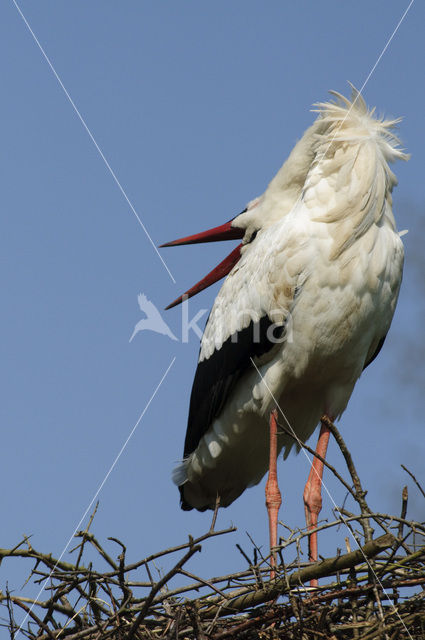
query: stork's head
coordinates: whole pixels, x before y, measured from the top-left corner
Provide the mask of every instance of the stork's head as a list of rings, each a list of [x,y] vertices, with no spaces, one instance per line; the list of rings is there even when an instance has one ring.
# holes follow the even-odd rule
[[[167,247],[218,241],[223,240],[229,240],[242,239],[242,241],[224,260],[200,281],[166,307],[167,310],[179,304],[185,299],[190,298],[227,275],[239,260],[243,246],[250,243],[254,238],[261,224],[258,214],[255,210],[261,199],[257,198],[248,204],[245,210],[235,217],[222,225],[190,236],[185,237],[160,245],[160,247]]]
[[[304,134],[300,141],[298,141],[288,158],[271,182],[263,195],[250,201],[242,212],[224,224],[199,233],[162,244],[160,247],[166,247],[217,241],[241,239],[242,241],[224,260],[201,280],[165,308],[169,309],[179,304],[185,299],[190,298],[227,275],[238,262],[245,247],[254,241],[258,233],[281,219],[289,212],[300,195],[307,174],[314,156],[312,145],[320,125],[315,122]]]
[[[312,147],[320,126],[317,119],[297,143],[286,161],[272,180],[263,195],[250,201],[242,212],[224,224],[206,231],[165,243],[160,247],[166,247],[215,241],[241,239],[242,241],[221,263],[201,280],[182,295],[165,308],[169,309],[179,304],[186,298],[190,298],[227,275],[237,263],[240,258],[245,247],[253,243],[257,235],[265,229],[280,220],[290,211],[300,195],[309,169],[314,158]]]
[[[191,297],[227,275],[238,262],[242,254],[264,229],[276,223],[289,213],[304,192],[309,176],[314,171],[329,158],[330,171],[335,173],[339,166],[332,157],[338,147],[351,150],[353,157],[357,157],[357,146],[366,141],[372,140],[384,161],[383,165],[385,182],[383,190],[391,190],[396,181],[387,164],[398,158],[407,159],[407,155],[398,148],[398,141],[392,130],[398,120],[388,121],[373,117],[374,110],[369,112],[360,93],[353,88],[353,94],[350,100],[335,92],[331,92],[336,98],[335,102],[315,104],[319,114],[313,125],[309,127],[290,153],[289,157],[272,180],[263,195],[251,201],[241,213],[221,226],[200,233],[163,244],[162,247],[226,240],[239,239],[243,241],[212,271],[184,294],[168,305],[168,309]],[[343,153],[341,162],[347,166],[351,166]],[[338,251],[342,251],[346,246],[347,242],[341,242]],[[353,208],[342,207],[348,212]],[[369,174],[375,175],[372,167]],[[335,205],[332,210],[335,215]]]

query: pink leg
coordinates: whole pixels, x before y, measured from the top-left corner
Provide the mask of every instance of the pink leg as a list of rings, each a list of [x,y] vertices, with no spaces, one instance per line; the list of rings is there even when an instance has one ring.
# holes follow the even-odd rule
[[[318,517],[322,507],[322,502],[321,491],[324,463],[315,457],[313,461],[308,479],[305,487],[303,496],[305,508],[306,523],[309,530],[313,529],[317,527]],[[325,458],[327,450],[330,434],[329,428],[323,423],[322,423],[316,451],[322,458]],[[317,532],[313,532],[309,537],[309,561],[316,562],[318,557]],[[311,586],[317,586],[317,580],[311,580]]]
[[[277,411],[273,410],[270,415],[270,448],[269,473],[265,491],[266,497],[266,505],[268,512],[270,540],[270,549],[272,550],[277,544],[277,530],[278,514],[282,501],[277,479]],[[271,566],[270,577],[272,580],[275,576],[275,568],[276,564],[275,553],[273,552],[271,558]]]

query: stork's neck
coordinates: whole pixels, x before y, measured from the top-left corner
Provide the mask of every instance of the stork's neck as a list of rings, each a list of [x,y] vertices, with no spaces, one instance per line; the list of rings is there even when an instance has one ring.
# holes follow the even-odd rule
[[[391,192],[396,181],[376,140],[366,137],[358,141],[338,140],[329,141],[326,137],[318,147],[314,163],[308,173],[302,195],[303,201],[309,211],[312,221],[329,223],[329,230],[334,239],[332,257],[338,257],[358,239],[368,232],[372,225],[390,224],[394,229],[395,223],[391,208],[392,203]]]

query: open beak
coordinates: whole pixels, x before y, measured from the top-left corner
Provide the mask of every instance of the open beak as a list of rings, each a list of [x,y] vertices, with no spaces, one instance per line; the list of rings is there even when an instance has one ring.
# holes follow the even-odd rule
[[[224,260],[201,280],[171,303],[165,308],[167,310],[181,303],[184,299],[188,299],[213,284],[227,275],[238,261],[241,255],[241,250],[242,244],[239,244]],[[176,246],[223,240],[229,240],[240,239],[244,236],[245,230],[237,228],[231,227],[232,220],[222,225],[209,230],[160,245],[159,247]]]
[[[241,239],[246,231],[242,229],[231,227],[232,219],[224,224],[197,234],[192,235],[159,245],[160,248],[173,246],[177,246],[191,244],[211,242],[225,240]]]

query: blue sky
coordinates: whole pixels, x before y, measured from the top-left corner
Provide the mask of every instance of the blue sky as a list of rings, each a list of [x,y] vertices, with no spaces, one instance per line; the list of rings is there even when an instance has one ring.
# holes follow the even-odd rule
[[[0,547],[12,547],[27,533],[36,547],[59,556],[173,358],[175,362],[103,487],[93,530],[101,540],[113,535],[124,541],[133,560],[207,530],[211,515],[180,511],[170,473],[182,450],[190,391],[200,342],[194,333],[187,345],[153,333],[141,332],[129,343],[134,326],[141,316],[136,297],[141,291],[161,309],[227,255],[229,245],[160,250],[176,283],[169,275],[59,85],[12,1],[0,4],[1,124],[1,270],[3,309],[1,317],[2,531]],[[222,223],[243,209],[247,201],[260,194],[312,119],[311,104],[326,99],[328,88],[348,93],[347,80],[361,87],[409,3],[397,1],[308,3],[235,1],[215,3],[75,0],[71,3],[40,0],[19,5],[155,244]],[[423,42],[424,4],[415,2],[368,82],[364,94],[369,105],[390,116],[403,116],[399,134],[412,159],[394,167],[400,183],[393,196],[399,229],[407,228],[405,278],[396,315],[384,351],[358,384],[340,426],[357,463],[373,507],[398,511],[402,484],[411,486],[410,516],[423,519],[424,506],[399,464],[404,463],[423,479],[424,439],[423,249],[425,188]],[[237,525],[237,534],[210,542],[190,567],[206,576],[243,566],[235,542],[251,549],[245,531],[267,549],[264,482],[219,514],[218,526]],[[303,524],[302,492],[308,469],[302,453],[278,464],[283,499],[282,520],[297,527]],[[19,588],[29,567],[9,560],[0,567],[0,583]],[[210,308],[219,285],[196,298],[190,314]],[[182,316],[178,308],[163,315],[173,331],[180,336]],[[321,553],[333,553],[347,532],[323,542]],[[345,495],[327,475],[329,489],[339,504]],[[339,454],[331,444],[328,459],[343,470]],[[331,504],[325,497],[323,517],[331,516]]]

